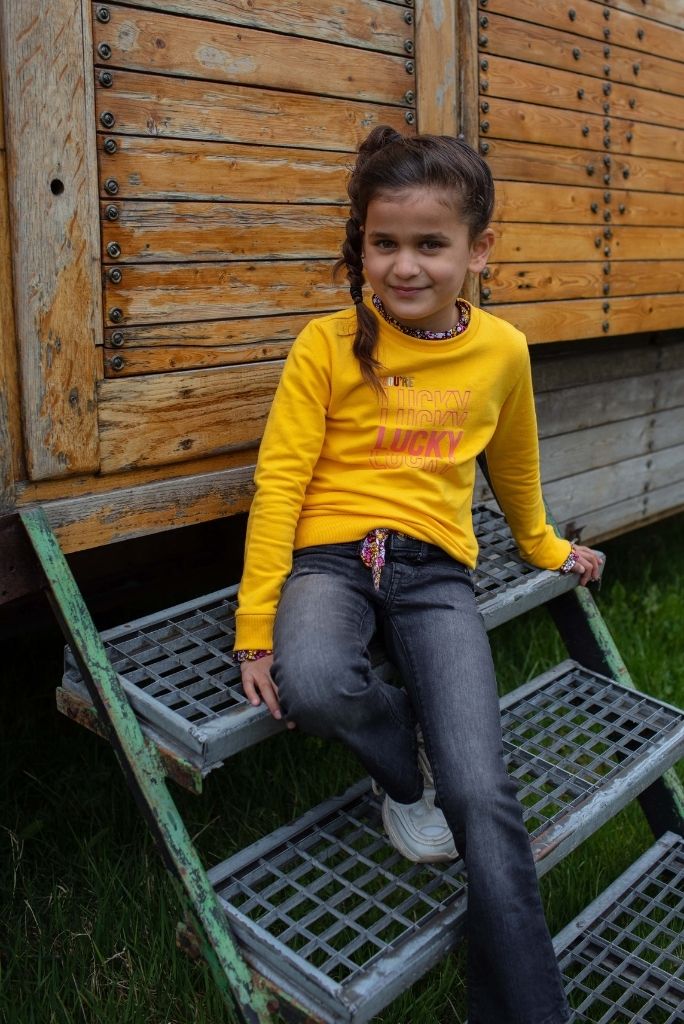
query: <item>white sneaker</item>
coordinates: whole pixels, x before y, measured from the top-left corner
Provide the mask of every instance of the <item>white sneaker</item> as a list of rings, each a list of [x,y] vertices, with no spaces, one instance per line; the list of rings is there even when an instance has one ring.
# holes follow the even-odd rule
[[[391,843],[404,857],[414,862],[435,862],[455,860],[458,855],[453,837],[442,811],[434,805],[435,793],[434,788],[426,786],[421,799],[411,804],[401,804],[385,795],[382,807],[382,817],[384,826]]]

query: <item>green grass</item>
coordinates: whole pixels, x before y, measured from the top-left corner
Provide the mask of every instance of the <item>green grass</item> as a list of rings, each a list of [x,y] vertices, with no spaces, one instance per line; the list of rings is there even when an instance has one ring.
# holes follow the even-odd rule
[[[59,679],[61,641],[56,632],[44,631],[4,645],[1,722],[0,863],[0,1021],[4,1024],[201,1024],[234,1023],[235,1015],[223,1005],[203,965],[187,961],[175,948],[176,905],[172,890],[109,747],[60,717],[54,709],[54,688]],[[209,777],[206,794],[198,799],[176,790],[181,811],[206,863],[218,861],[361,776],[358,765],[342,748],[297,734],[281,736],[233,758],[225,770]],[[681,516],[607,544],[608,570],[598,601],[637,686],[669,702],[684,705],[684,520]],[[550,928],[554,934],[650,844],[650,834],[638,805],[634,803],[544,878],[542,885]],[[542,610],[498,629],[492,637],[502,691],[534,675],[565,655],[548,616]],[[459,952],[428,975],[376,1019],[383,1024],[459,1024],[464,1018],[463,953]]]

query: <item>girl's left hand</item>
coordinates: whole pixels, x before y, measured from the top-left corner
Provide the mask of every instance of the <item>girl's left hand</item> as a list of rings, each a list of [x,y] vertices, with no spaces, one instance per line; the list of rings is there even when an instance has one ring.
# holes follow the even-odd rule
[[[601,570],[604,560],[601,554],[587,547],[580,545],[573,545],[573,550],[576,556],[576,561],[572,571],[580,576],[580,585],[585,586],[590,582],[599,581],[601,574]]]

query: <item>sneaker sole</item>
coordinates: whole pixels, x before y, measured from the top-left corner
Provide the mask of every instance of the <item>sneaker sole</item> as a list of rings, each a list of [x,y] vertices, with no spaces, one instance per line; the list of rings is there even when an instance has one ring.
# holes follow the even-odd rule
[[[390,813],[387,809],[387,805],[383,802],[381,814],[384,827],[391,844],[402,856],[414,863],[428,863],[451,862],[458,859],[458,853],[440,852],[436,850],[419,856],[415,850],[405,845],[404,836],[396,830]]]

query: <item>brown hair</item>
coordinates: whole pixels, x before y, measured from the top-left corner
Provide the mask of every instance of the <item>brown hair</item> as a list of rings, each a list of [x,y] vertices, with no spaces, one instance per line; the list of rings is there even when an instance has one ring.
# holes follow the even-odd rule
[[[422,135],[407,137],[387,126],[377,126],[359,147],[356,163],[347,186],[351,206],[341,256],[334,270],[346,268],[352,300],[356,305],[357,328],[353,349],[365,380],[376,390],[381,389],[376,372],[380,367],[375,354],[377,342],[378,324],[374,313],[363,304],[362,230],[370,201],[379,194],[414,187],[435,187],[452,191],[457,199],[463,221],[468,225],[471,241],[483,232],[491,220],[494,202],[494,185],[489,167],[476,151],[461,139],[449,136]]]

